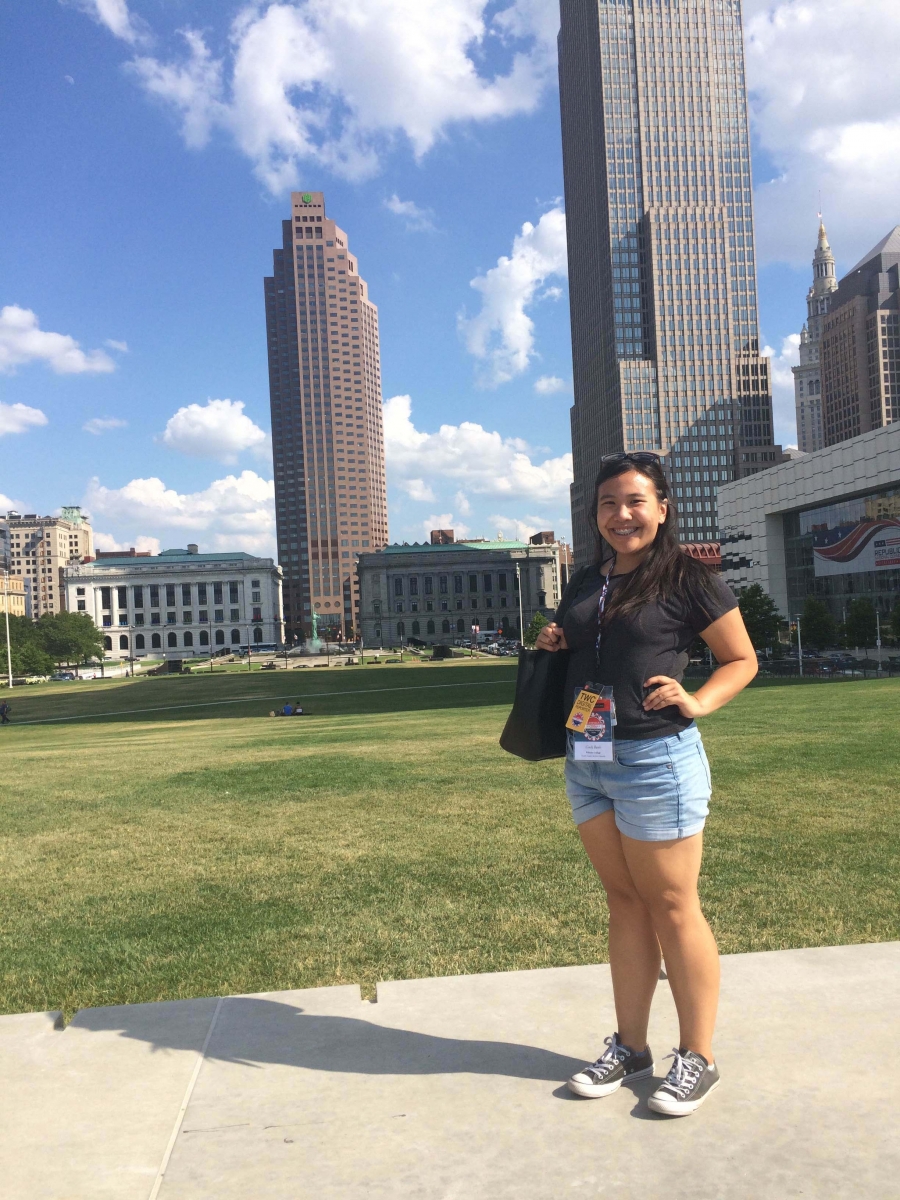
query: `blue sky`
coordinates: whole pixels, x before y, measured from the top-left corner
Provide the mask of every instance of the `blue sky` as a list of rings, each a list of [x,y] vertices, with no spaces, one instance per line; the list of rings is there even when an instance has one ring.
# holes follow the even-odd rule
[[[291,185],[324,189],[329,212],[347,231],[380,314],[384,397],[388,400],[389,515],[392,539],[419,539],[437,518],[473,535],[568,529],[570,364],[552,0],[345,0],[337,18],[323,0],[248,5],[194,0],[33,0],[6,10],[0,30],[0,223],[0,500],[43,512],[81,501],[109,547],[138,543],[274,550],[262,277],[269,271]],[[897,154],[886,170],[883,150],[898,141],[897,84],[868,96],[872,20],[891,62],[900,28],[893,5],[822,0],[789,3],[747,5],[748,71],[754,94],[762,335],[774,349],[779,437],[794,441],[788,387],[792,342],[802,323],[820,189],[839,266],[846,267],[897,222]]]

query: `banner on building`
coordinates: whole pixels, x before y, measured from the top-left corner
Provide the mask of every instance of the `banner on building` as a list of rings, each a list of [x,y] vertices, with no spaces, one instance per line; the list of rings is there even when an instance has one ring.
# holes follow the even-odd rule
[[[805,512],[800,515],[801,533],[812,538],[814,571],[816,578],[900,568],[900,495],[890,493],[851,500]]]

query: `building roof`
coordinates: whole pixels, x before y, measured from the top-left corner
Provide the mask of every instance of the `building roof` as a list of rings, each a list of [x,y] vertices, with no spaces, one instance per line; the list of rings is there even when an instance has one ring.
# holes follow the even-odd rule
[[[120,566],[132,568],[179,563],[211,563],[220,562],[249,563],[271,562],[272,560],[243,552],[193,553],[183,549],[163,550],[159,555],[143,556],[122,555],[121,557],[105,557],[92,564],[105,567],[115,567]]]
[[[851,274],[856,271],[881,254],[888,253],[895,253],[900,254],[900,225],[897,225],[868,252],[847,274]]]
[[[422,554],[437,553],[451,553],[461,551],[494,551],[525,550],[539,547],[530,547],[529,544],[518,541],[495,540],[491,541],[457,542],[445,544],[419,543],[407,544],[393,544],[384,547],[381,552],[387,554],[399,554],[418,553]]]

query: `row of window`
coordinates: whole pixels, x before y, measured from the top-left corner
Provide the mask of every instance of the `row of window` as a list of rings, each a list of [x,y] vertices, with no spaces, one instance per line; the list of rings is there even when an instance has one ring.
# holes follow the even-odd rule
[[[145,616],[143,612],[134,613],[133,621],[129,621],[128,613],[118,613],[118,625],[125,626],[132,624],[139,627],[145,625]],[[186,625],[193,624],[193,611],[183,610],[181,616],[181,623]],[[209,610],[200,610],[197,615],[199,624],[210,624]],[[151,612],[149,625],[158,625],[163,624],[161,612]],[[165,624],[171,625],[178,624],[176,611],[167,611]],[[251,621],[259,621],[263,620],[261,607],[252,607]],[[225,622],[224,609],[213,611],[213,623]],[[229,612],[229,620],[233,622],[241,619],[240,608],[232,608]],[[104,614],[102,620],[105,627],[113,625],[112,614]],[[83,602],[79,601],[79,611],[84,611]]]
[[[483,628],[490,632],[500,629],[506,632],[510,631],[518,625],[514,620],[504,617],[501,621],[499,627],[495,625],[494,617],[488,617]],[[460,634],[469,634],[472,630],[472,625],[461,618],[455,622],[455,633]],[[420,635],[421,631],[421,623],[417,620],[411,621],[410,632],[413,637]],[[428,635],[436,635],[436,624],[434,620],[427,620],[425,631]],[[398,637],[406,637],[406,623],[401,621],[397,623],[396,628]],[[441,624],[441,633],[446,634],[453,632],[450,620],[443,620]]]
[[[468,573],[468,592],[476,592],[480,590],[490,594],[494,589],[492,572],[481,575],[482,585],[480,589],[478,573]],[[497,591],[507,593],[511,579],[513,588],[517,587],[517,578],[514,573],[504,571],[497,574]],[[427,596],[435,593],[435,577],[426,574],[422,581],[422,593]],[[437,592],[442,595],[448,594],[450,576],[440,574],[437,578]],[[461,594],[465,591],[464,584],[467,578],[462,574],[454,574],[453,579],[453,593]],[[407,580],[408,593],[411,597],[419,595],[419,576],[410,576]],[[404,596],[404,577],[394,576],[393,589],[395,596]]]
[[[240,584],[236,581],[230,581],[226,584],[221,582],[191,584],[135,585],[131,588],[135,610],[145,608],[145,590],[148,594],[149,608],[159,608],[162,594],[168,607],[176,605],[176,591],[180,588],[181,604],[191,606],[193,589],[196,588],[197,605],[206,605],[209,601],[210,591],[213,604],[224,604],[224,590],[227,585],[230,604],[238,604],[240,599]],[[101,607],[105,610],[112,609],[112,598],[115,591],[119,609],[128,606],[128,588],[124,586],[111,587],[101,587]],[[261,602],[260,580],[251,580],[252,602]],[[87,593],[85,587],[78,587],[75,595],[83,598]]]
[[[166,648],[179,648],[178,634],[170,631],[166,636]],[[162,634],[153,632],[150,636],[150,649],[162,649]],[[181,645],[186,648],[193,648],[195,644],[193,632],[187,631],[183,634]],[[136,634],[134,640],[134,650],[147,650],[145,634]],[[207,648],[210,644],[209,632],[205,630],[199,632],[197,645]],[[241,645],[242,636],[240,629],[232,629],[230,633],[230,645]],[[226,645],[225,629],[215,630],[214,644],[218,646]],[[118,637],[118,649],[129,650],[129,637],[123,634]],[[260,644],[263,640],[263,629],[258,627],[253,630],[253,641]],[[107,635],[104,640],[105,649],[111,651],[113,647],[113,638]]]

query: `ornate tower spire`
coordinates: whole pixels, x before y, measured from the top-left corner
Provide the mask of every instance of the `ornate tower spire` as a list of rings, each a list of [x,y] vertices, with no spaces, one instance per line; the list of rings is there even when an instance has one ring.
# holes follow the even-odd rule
[[[795,401],[799,449],[808,453],[824,446],[819,353],[823,324],[838,286],[835,271],[835,261],[820,214],[817,242],[813,260],[813,282],[807,294],[808,321],[800,332],[799,365],[792,368],[795,384]]]
[[[838,287],[835,270],[835,261],[820,214],[817,244],[813,260],[813,283],[807,295],[808,314],[812,328],[814,318],[824,315],[828,310],[828,299]],[[818,340],[819,331],[811,328],[812,340]]]

